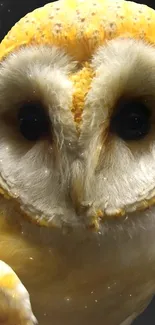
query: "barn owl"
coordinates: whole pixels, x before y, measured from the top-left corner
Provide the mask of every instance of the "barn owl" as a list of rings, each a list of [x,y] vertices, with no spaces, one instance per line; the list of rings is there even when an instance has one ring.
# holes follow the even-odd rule
[[[155,287],[155,129],[155,12],[147,6],[121,0],[61,0],[47,5],[28,14],[15,25],[2,41],[0,47],[0,218],[0,324],[7,325],[59,325],[130,325],[133,321],[146,307],[154,295]]]

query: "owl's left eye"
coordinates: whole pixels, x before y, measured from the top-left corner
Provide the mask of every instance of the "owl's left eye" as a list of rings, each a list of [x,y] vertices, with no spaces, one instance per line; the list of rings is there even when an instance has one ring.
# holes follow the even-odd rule
[[[139,140],[143,138],[149,133],[151,125],[150,116],[151,118],[151,113],[147,106],[143,102],[136,100],[123,100],[118,104],[118,108],[117,113],[113,117],[111,123],[111,130],[113,131],[120,137],[124,140]]]
[[[44,109],[40,104],[31,103],[27,103],[20,107],[18,114],[18,120],[20,132],[24,137],[25,138],[30,141],[35,141],[39,139],[41,137],[47,134],[49,130],[49,120],[47,115]]]

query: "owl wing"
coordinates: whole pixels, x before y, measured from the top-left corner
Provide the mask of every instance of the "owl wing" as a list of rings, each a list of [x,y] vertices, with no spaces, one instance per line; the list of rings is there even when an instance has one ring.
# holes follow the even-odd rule
[[[7,264],[2,261],[0,261],[0,324],[9,325],[17,324],[20,325],[32,325],[37,324],[36,318],[35,317],[32,312],[31,305],[29,297],[29,295],[23,284],[22,284],[17,276],[11,268]]]

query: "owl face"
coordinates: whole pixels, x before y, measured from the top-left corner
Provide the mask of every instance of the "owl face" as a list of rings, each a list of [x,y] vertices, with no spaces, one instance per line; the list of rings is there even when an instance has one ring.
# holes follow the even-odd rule
[[[46,226],[57,225],[82,226],[100,228],[106,219],[133,215],[138,210],[144,210],[154,204],[154,182],[155,178],[154,165],[154,99],[155,49],[141,41],[118,38],[109,42],[98,49],[89,62],[80,64],[59,48],[52,46],[33,46],[21,49],[10,55],[1,63],[0,74],[0,138],[1,187],[14,199],[23,211],[27,215],[34,221]]]
[[[92,1],[88,2],[63,0],[62,2],[54,2],[27,15],[17,23],[0,44],[1,65],[0,70],[0,134],[1,138],[0,153],[1,175],[1,188],[35,223],[48,226],[60,226],[64,225],[100,228],[106,219],[122,217],[123,219],[137,211],[142,211],[154,205],[154,110],[154,45],[153,25],[155,12],[146,6],[126,2]]]

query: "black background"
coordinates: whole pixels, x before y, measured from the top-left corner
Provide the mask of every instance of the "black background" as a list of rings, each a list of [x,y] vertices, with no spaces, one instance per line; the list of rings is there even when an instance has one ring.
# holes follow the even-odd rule
[[[45,0],[2,0],[4,1],[0,1],[0,42],[6,34],[13,25],[23,16],[34,9],[43,5],[49,2],[52,2],[52,0],[47,1]],[[147,310],[138,318],[134,324],[135,325],[155,325],[155,299],[154,299]],[[155,0],[138,0],[134,2],[140,3],[144,3],[151,7],[155,9]]]

